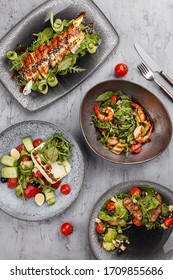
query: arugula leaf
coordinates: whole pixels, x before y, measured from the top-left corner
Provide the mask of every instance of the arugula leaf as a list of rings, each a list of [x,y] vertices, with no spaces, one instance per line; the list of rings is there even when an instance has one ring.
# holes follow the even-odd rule
[[[105,92],[97,97],[96,101],[100,102],[98,101],[104,101],[111,98],[111,97],[115,95],[119,95],[122,94],[122,91],[118,90],[119,91],[109,91]]]
[[[43,31],[36,34],[33,34],[33,35],[38,37],[37,40],[38,43],[39,41],[39,44],[45,43],[43,42],[49,43],[49,41],[53,36],[53,29],[50,27],[48,27],[43,30]]]

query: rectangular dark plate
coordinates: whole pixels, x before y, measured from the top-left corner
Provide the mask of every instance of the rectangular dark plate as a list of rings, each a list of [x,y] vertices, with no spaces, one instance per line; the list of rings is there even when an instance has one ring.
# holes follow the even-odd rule
[[[0,42],[0,77],[1,81],[17,101],[26,109],[30,111],[35,111],[44,107],[52,103],[73,89],[83,81],[97,69],[116,47],[119,41],[119,37],[114,28],[96,5],[90,0],[68,0],[64,1],[60,0],[53,0],[44,3],[19,22],[19,23],[2,38]],[[88,54],[78,60],[77,64],[87,70],[78,74],[71,74],[64,76],[58,77],[59,83],[55,88],[49,88],[48,94],[44,95],[40,93],[34,92],[27,96],[20,93],[19,89],[14,80],[10,79],[13,73],[9,72],[10,64],[5,55],[6,51],[15,49],[18,44],[25,46],[29,46],[34,38],[33,33],[37,33],[43,30],[46,27],[51,25],[49,20],[51,11],[54,11],[55,18],[70,19],[75,18],[79,13],[83,11],[87,12],[86,24],[87,23],[94,21],[96,31],[101,31],[101,36],[99,46],[96,53],[92,55]]]

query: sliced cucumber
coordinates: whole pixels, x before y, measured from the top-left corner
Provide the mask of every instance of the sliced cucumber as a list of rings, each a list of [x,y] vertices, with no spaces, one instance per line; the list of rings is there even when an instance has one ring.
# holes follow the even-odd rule
[[[34,148],[31,138],[29,137],[30,136],[26,137],[22,139],[22,143],[23,143],[25,147],[28,152],[31,152]]]
[[[46,201],[50,207],[52,205],[56,202],[56,199],[55,195],[53,191],[49,189],[46,189],[43,191],[45,195]]]
[[[13,167],[15,166],[17,161],[16,160],[15,158],[7,155],[3,155],[1,158],[1,163],[8,166]]]
[[[30,161],[21,162],[21,167],[24,169],[28,169],[32,170],[34,167],[33,161],[32,160]]]
[[[18,167],[3,167],[1,170],[1,176],[4,178],[18,178]]]

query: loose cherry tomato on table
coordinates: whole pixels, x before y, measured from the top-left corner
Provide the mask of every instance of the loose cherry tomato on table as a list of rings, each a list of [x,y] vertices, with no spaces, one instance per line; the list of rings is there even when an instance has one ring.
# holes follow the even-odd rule
[[[42,173],[38,170],[37,171],[33,173],[33,176],[37,179],[41,179],[43,177]]]
[[[22,150],[26,150],[24,144],[21,144],[16,147],[16,148],[20,154],[22,151]]]
[[[139,195],[139,197],[142,193],[141,189],[137,187],[135,187],[130,190],[130,195],[133,196]]]
[[[117,77],[122,77],[126,75],[128,71],[128,69],[127,65],[123,63],[120,63],[116,65],[114,69],[114,72]]]
[[[131,147],[131,152],[136,153],[137,153],[141,152],[142,146],[142,144],[140,143],[135,143],[137,144],[132,144]]]
[[[71,191],[71,189],[69,185],[67,184],[63,184],[60,189],[61,193],[65,195],[69,194]]]
[[[31,198],[36,196],[36,194],[40,193],[40,189],[36,187],[35,188],[32,184],[28,184],[27,188],[24,190],[24,197],[27,198]]]
[[[57,183],[51,185],[52,187],[56,189],[60,186],[61,182],[62,181],[58,181]]]
[[[33,142],[33,145],[35,148],[40,145],[43,141],[42,139],[38,138],[39,139],[35,139]]]
[[[115,203],[111,201],[108,203],[107,202],[106,208],[109,212],[111,210],[115,211],[116,207]]]
[[[169,217],[165,219],[164,224],[166,227],[171,227],[169,226],[173,225],[173,218],[171,217]]]
[[[106,227],[104,223],[102,222],[99,223],[98,222],[95,228],[98,233],[100,233],[100,234],[105,232],[106,231]]]
[[[132,222],[138,227],[142,226],[142,221],[137,219],[138,218],[134,218],[133,217]]]
[[[71,223],[67,223],[67,222],[63,224],[62,224],[60,229],[62,234],[66,236],[67,236],[73,233],[73,225]]]
[[[8,187],[11,188],[16,188],[18,184],[18,178],[9,178],[7,182]]]

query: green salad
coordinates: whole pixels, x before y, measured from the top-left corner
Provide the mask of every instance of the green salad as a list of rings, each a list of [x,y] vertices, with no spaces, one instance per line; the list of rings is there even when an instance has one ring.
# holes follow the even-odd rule
[[[98,140],[103,144],[105,148],[116,154],[120,154],[123,152],[125,152],[127,156],[129,152],[137,153],[141,152],[142,145],[151,139],[151,135],[153,130],[153,124],[144,111],[144,110],[140,105],[133,101],[131,97],[124,93],[120,90],[115,91],[108,91],[104,93],[97,97],[96,102],[93,109],[94,113],[92,117],[92,122],[98,131],[99,133]]]
[[[98,240],[101,244],[104,249],[108,251],[117,250],[117,253],[120,254],[125,251],[127,247],[130,243],[130,241],[126,235],[126,230],[133,226],[140,227],[142,226],[147,228],[147,230],[151,230],[157,228],[166,230],[173,225],[173,205],[168,205],[164,203],[160,194],[155,191],[153,187],[149,186],[140,186],[138,187],[133,187],[128,193],[124,193],[116,194],[105,202],[102,206],[97,218],[95,219],[96,225],[95,229],[98,235]]]
[[[8,50],[6,53],[7,58],[11,60],[12,65],[10,71],[14,70],[16,72],[13,76],[20,88],[20,91],[25,95],[29,94],[31,90],[45,94],[47,94],[49,87],[55,87],[58,83],[58,75],[66,75],[69,73],[78,73],[86,70],[80,67],[76,64],[79,57],[83,56],[87,53],[94,54],[97,49],[100,33],[94,31],[94,22],[84,25],[83,21],[86,16],[86,13],[82,13],[75,19],[54,19],[53,14],[51,11],[50,20],[50,27],[45,28],[44,30],[34,35],[35,39],[31,45],[24,49],[19,47],[15,50]]]

